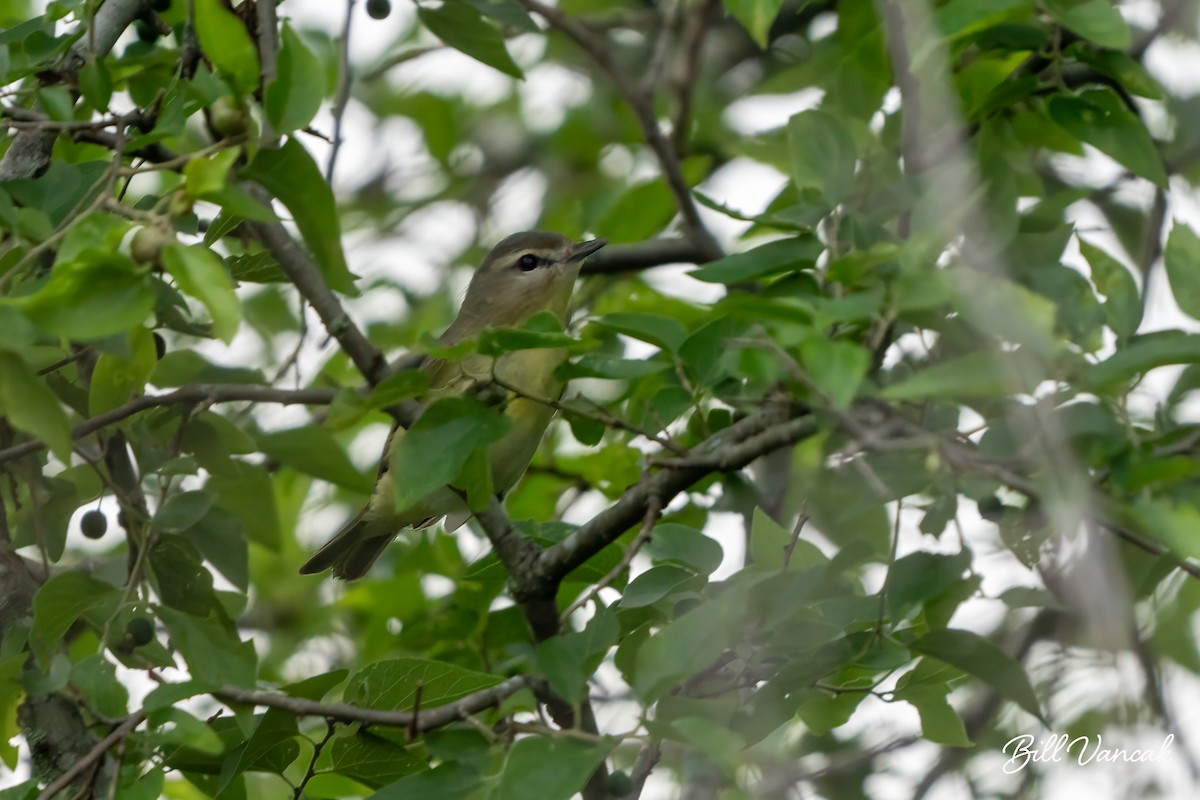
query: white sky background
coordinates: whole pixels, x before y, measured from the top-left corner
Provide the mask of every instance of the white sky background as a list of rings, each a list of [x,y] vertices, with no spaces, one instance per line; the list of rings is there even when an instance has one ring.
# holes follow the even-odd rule
[[[440,203],[411,217],[394,237],[380,241],[358,232],[347,237],[346,248],[351,270],[367,283],[384,274],[422,293],[430,290],[474,237],[473,215],[455,203]],[[1138,795],[1148,775],[1155,775],[1169,797],[1195,797],[1196,786],[1177,748],[1187,745],[1200,754],[1200,724],[1186,712],[1200,706],[1200,681],[1178,670],[1168,670],[1166,691],[1188,742],[1176,742],[1176,758],[1153,765],[1062,765],[1051,774],[1042,797],[1124,798]],[[418,181],[429,158],[416,126],[399,119],[374,128],[372,116],[352,99],[346,112],[334,190],[351,190],[374,176],[383,161],[411,181]],[[483,100],[497,99],[512,86],[512,79],[447,48],[394,68],[386,78],[395,85],[458,92]],[[566,106],[587,101],[589,87],[578,76],[555,67],[531,69],[518,87],[529,126],[556,126]],[[983,580],[982,595],[992,599],[1012,585],[1038,585],[1038,579],[1005,550],[997,549],[993,530],[976,516],[973,503],[963,503],[958,511]],[[787,178],[771,168],[741,158],[723,168],[703,184],[704,192],[730,207],[752,214],[762,210]],[[488,240],[534,226],[545,189],[541,176],[527,171],[506,184],[483,233]],[[871,796],[885,800],[909,797],[939,749],[923,742],[879,760],[866,786]],[[352,62],[365,67],[376,63],[416,14],[412,3],[394,0],[391,17],[381,21],[367,17],[363,2],[356,3],[352,35]],[[737,130],[747,134],[783,125],[792,114],[819,103],[821,93],[810,90],[793,95],[748,97],[730,105],[725,120]],[[1200,94],[1200,46],[1160,40],[1147,52],[1147,67],[1176,93]],[[846,729],[877,745],[920,730],[917,713],[905,703],[863,702]],[[1138,697],[1142,680],[1139,671],[1126,655],[1096,658],[1085,682],[1076,664],[1068,675],[1086,692]],[[288,0],[280,10],[300,27],[340,32],[345,6],[334,0]],[[1144,331],[1172,327],[1200,328],[1180,313],[1171,298],[1160,263],[1152,277]],[[689,279],[682,266],[653,269],[645,276],[661,290],[700,302],[712,300],[721,289]],[[401,313],[399,293],[383,290],[344,302],[360,325]],[[950,531],[939,541],[917,532],[918,511],[903,511],[899,556],[918,550],[955,552],[959,545]],[[709,532],[721,541],[728,556],[717,577],[729,575],[742,561],[742,519],[718,514]],[[983,632],[991,630],[1006,611],[998,601],[980,598],[964,603],[951,625]],[[1112,234],[1095,230],[1104,222],[1094,209],[1080,203],[1071,210],[1086,239],[1119,253]],[[1178,182],[1172,185],[1169,215],[1200,228],[1200,206],[1189,188]],[[261,355],[245,335],[228,348],[216,342],[203,348],[214,360],[253,364]],[[1013,788],[1017,782],[1000,771],[1003,755],[979,757],[971,772],[984,786]],[[340,508],[305,515],[301,537],[321,542],[342,520]],[[736,238],[748,225],[702,208],[705,220],[729,251],[741,249]],[[1136,410],[1149,413],[1177,370],[1161,370],[1146,381]],[[351,455],[362,468],[376,461],[384,432],[381,428],[357,439]],[[510,41],[510,51],[523,68],[535,62],[544,47],[541,37],[525,35]],[[929,795],[930,800],[952,800],[970,795],[961,779],[948,776]],[[1096,153],[1074,164],[1081,175],[1117,174],[1111,161]],[[1156,3],[1137,0],[1122,9],[1136,25],[1152,24]],[[675,783],[660,774],[653,776],[644,796],[649,800],[676,796]],[[323,334],[309,337],[302,365],[311,372],[318,367]],[[270,425],[284,427],[303,421],[303,410],[283,409],[271,415]],[[1140,740],[1114,743],[1125,747],[1159,747],[1163,732],[1149,729]],[[328,157],[328,145],[310,136],[303,142],[322,166]],[[85,550],[99,545],[83,539],[75,524],[69,545]],[[628,730],[629,723],[601,715],[601,729]],[[317,130],[332,131],[328,107],[313,121]],[[1024,730],[1039,737],[1045,733],[1033,719],[1024,715]],[[803,761],[802,770],[820,768],[820,758]],[[26,776],[0,776],[0,787]],[[319,332],[319,321],[310,313],[310,327]],[[967,695],[953,696],[960,711]],[[465,288],[465,270],[453,277]],[[580,515],[598,510],[598,505],[579,509]]]

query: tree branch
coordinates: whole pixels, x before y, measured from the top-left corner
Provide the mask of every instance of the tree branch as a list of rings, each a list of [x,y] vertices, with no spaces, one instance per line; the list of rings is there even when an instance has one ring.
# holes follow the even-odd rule
[[[700,264],[709,262],[720,255],[694,243],[690,238],[671,238],[653,239],[633,244],[622,244],[609,245],[592,256],[584,263],[581,274],[587,275],[612,274],[637,271],[652,267],[670,264]]]
[[[388,374],[388,365],[382,353],[375,348],[349,317],[338,299],[326,284],[320,272],[305,249],[295,240],[281,223],[246,221],[245,226],[272,254],[289,280],[318,314],[329,334],[335,339],[370,385],[375,385]],[[254,186],[251,193],[261,200],[266,193]]]
[[[207,402],[211,403],[243,401],[277,403],[285,405],[299,404],[314,405],[328,405],[336,395],[335,389],[317,388],[290,390],[258,385],[218,384],[193,384],[162,395],[148,395],[137,398],[117,408],[90,418],[74,426],[71,432],[74,439],[81,438],[147,409],[179,404]],[[46,447],[42,441],[33,439],[0,451],[0,463],[37,452]]]
[[[281,709],[299,716],[313,716],[346,723],[360,723],[408,729],[423,732],[444,726],[495,705],[524,688],[531,686],[531,680],[524,676],[516,676],[483,690],[468,695],[450,704],[420,711],[416,714],[406,711],[389,711],[362,707],[344,703],[324,703],[277,693],[259,692],[228,685],[214,692],[213,696],[222,701]]]
[[[69,50],[57,71],[59,83],[74,83],[80,70],[91,57],[102,58],[109,53],[119,37],[147,8],[147,0],[107,0],[95,11],[90,29],[86,30]],[[0,161],[0,181],[35,177],[43,172],[49,162],[57,131],[39,130],[23,130],[18,133]]]
[[[559,30],[584,50],[609,77],[634,114],[642,128],[645,141],[657,157],[664,179],[673,195],[689,235],[697,248],[711,260],[722,256],[722,249],[704,225],[682,170],[678,157],[661,129],[653,107],[653,96],[641,90],[617,63],[605,41],[584,25],[558,9],[536,0],[519,0],[522,6],[544,18],[550,26]]]
[[[128,737],[147,716],[143,710],[129,716],[108,735],[43,790],[38,796],[38,800],[50,800],[66,788],[76,779],[103,757],[109,748]]]
[[[648,506],[656,499],[665,506],[678,494],[712,472],[740,469],[762,455],[810,436],[816,431],[816,424],[809,415],[790,418],[783,407],[775,406],[754,414],[711,437],[697,456],[673,460],[670,465],[632,487],[614,504],[564,539],[543,551],[532,565],[532,570],[524,589],[536,595],[552,594],[563,577],[610,544],[645,516]]]

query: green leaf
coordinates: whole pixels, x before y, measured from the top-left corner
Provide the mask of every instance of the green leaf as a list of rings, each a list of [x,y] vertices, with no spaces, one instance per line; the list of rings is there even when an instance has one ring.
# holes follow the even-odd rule
[[[639,698],[647,701],[655,699],[685,678],[708,667],[730,645],[732,639],[740,639],[745,620],[749,586],[745,581],[728,587],[716,597],[678,617],[637,647],[631,660],[622,661],[618,650],[618,665]]]
[[[304,473],[363,494],[370,494],[374,484],[373,477],[364,474],[355,468],[343,448],[329,431],[323,428],[307,425],[300,427],[264,434],[257,437],[258,446],[270,458]]]
[[[80,70],[78,77],[80,91],[86,101],[96,110],[102,113],[107,111],[112,97],[112,81],[103,59],[91,58]]]
[[[944,629],[931,632],[908,645],[912,650],[935,658],[976,677],[993,687],[1003,696],[1015,702],[1021,707],[1044,722],[1035,693],[1024,670],[1000,648],[976,634],[964,630]]]
[[[192,675],[218,677],[221,683],[247,687],[254,686],[257,658],[253,643],[249,641],[241,641],[235,631],[210,619],[202,619],[170,608],[160,607],[156,612],[170,633],[171,643],[185,660]]]
[[[773,241],[745,252],[727,256],[690,272],[689,276],[698,280],[713,283],[731,284],[814,267],[817,259],[824,249],[824,245],[816,236],[806,234],[796,237]]]
[[[120,599],[120,592],[111,585],[78,571],[69,571],[53,577],[40,587],[33,599],[33,624],[30,634],[30,647],[43,663],[61,644],[66,633],[77,620],[83,616],[98,626],[114,614]]]
[[[156,528],[169,533],[178,533],[189,529],[203,518],[213,506],[217,498],[212,493],[203,491],[173,492],[156,512],[153,518],[153,523]]]
[[[690,582],[695,583],[696,576],[693,572],[670,565],[662,565],[650,568],[633,579],[625,589],[618,605],[623,609],[630,609],[646,607],[654,604],[671,594],[674,590]]]
[[[471,800],[477,797],[482,781],[478,767],[469,761],[451,761],[439,765],[431,770],[404,777],[397,781],[386,786],[370,796],[370,800],[410,800],[410,798],[431,798],[431,800]]]
[[[507,51],[504,40],[499,31],[483,20],[478,12],[464,3],[448,0],[439,9],[423,5],[418,7],[418,17],[426,28],[449,46],[481,62],[515,78],[523,79],[524,75]]]
[[[1200,334],[1191,334],[1176,330],[1166,330],[1132,337],[1107,360],[1090,366],[1085,377],[1085,384],[1095,391],[1103,393],[1123,382],[1157,367],[1175,364],[1185,364],[1200,363]]]
[[[0,350],[0,413],[16,428],[31,434],[45,443],[56,456],[66,464],[71,464],[72,437],[67,416],[58,399],[46,384],[20,356],[12,352]]]
[[[247,536],[252,540],[274,550],[279,548],[282,538],[273,484],[270,475],[260,466],[246,462],[230,460],[223,472],[211,475],[203,488],[217,496],[217,505],[238,517],[244,523]]]
[[[240,153],[239,148],[226,148],[209,157],[192,159],[186,164],[183,171],[185,176],[187,193],[194,198],[199,198],[210,194],[219,192],[226,187],[229,172]]]
[[[245,523],[234,514],[214,505],[197,521],[183,530],[183,535],[194,544],[203,557],[235,586],[244,593],[249,585],[248,550]]]
[[[709,575],[720,566],[724,558],[724,551],[719,543],[695,528],[676,523],[661,523],[654,528],[651,537],[644,550],[656,563],[681,565],[700,575]]]
[[[1165,267],[1175,300],[1182,311],[1194,319],[1200,319],[1200,237],[1185,223],[1177,221],[1172,226],[1164,252]]]
[[[162,252],[162,262],[164,267],[175,279],[181,290],[201,301],[208,308],[213,320],[213,333],[228,344],[238,332],[241,320],[241,306],[228,275],[220,258],[205,246],[197,244],[189,246],[174,243],[166,245]]]
[[[767,49],[769,42],[769,31],[782,6],[782,0],[724,0],[724,5],[731,15],[743,26],[760,48]]]
[[[117,679],[115,666],[101,654],[93,654],[72,665],[70,683],[83,695],[91,708],[109,717],[118,718],[128,714],[128,691]]]
[[[225,7],[220,0],[194,0],[195,24],[197,35],[204,53],[218,70],[230,81],[239,94],[250,94],[258,87],[260,70],[257,50],[242,21]]]
[[[601,353],[588,353],[574,361],[566,363],[560,368],[559,373],[566,378],[588,377],[618,380],[637,379],[670,369],[670,364],[665,361],[652,359],[644,360],[623,359],[612,355]]]
[[[285,759],[276,760],[275,756],[280,750],[300,752],[294,740],[300,733],[294,713],[280,709],[270,708],[262,716],[253,732],[243,746],[234,751],[223,766],[218,794],[222,793],[234,778],[251,768],[265,766],[264,761],[268,763],[280,763]],[[290,763],[291,757],[285,763]]]
[[[954,358],[925,367],[901,382],[887,386],[880,392],[884,399],[910,401],[932,399],[975,398],[1001,396],[1030,389],[1031,378],[1019,371],[1013,357],[1007,353],[981,351]]]
[[[263,104],[274,133],[281,136],[306,127],[317,113],[326,93],[326,72],[321,62],[298,34],[285,22],[282,27],[281,39],[276,78],[267,86]]]
[[[391,466],[396,508],[403,509],[417,503],[429,492],[452,483],[459,476],[474,451],[503,437],[511,425],[509,420],[473,397],[448,397],[437,400],[428,407],[414,425],[396,439]]]
[[[204,567],[202,559],[196,547],[187,539],[176,534],[161,534],[151,548],[148,558],[149,574],[154,588],[165,605],[199,617],[205,617],[218,606],[211,573]]]
[[[331,768],[338,773],[352,778],[373,788],[377,788],[400,778],[426,769],[425,761],[408,750],[365,732],[360,732],[354,735],[336,737],[330,744]]]
[[[497,785],[490,796],[490,800],[527,800],[534,797],[540,800],[568,800],[580,791],[592,773],[606,757],[610,749],[608,745],[582,741],[577,739],[545,737],[521,738],[509,751]]]
[[[139,327],[130,332],[130,352],[128,356],[120,356],[110,353],[103,353],[99,356],[93,369],[89,392],[88,413],[94,416],[116,408],[130,401],[134,395],[142,393],[146,383],[156,366],[157,361],[155,344],[151,333],[144,328]]]
[[[1154,142],[1142,121],[1127,108],[1119,96],[1109,87],[1091,87],[1074,96],[1056,96],[1049,102],[1049,111],[1052,119],[1073,136],[1095,147],[1137,175],[1146,178],[1163,188],[1167,188],[1167,177],[1162,159]],[[1099,0],[1107,5],[1107,0]]]
[[[155,307],[156,295],[142,270],[129,258],[115,251],[107,252],[89,251],[84,258],[56,264],[47,283],[33,294],[9,301],[45,331],[64,338],[85,341],[95,341],[117,333],[122,333],[142,324]]]
[[[857,159],[853,138],[850,132],[838,118],[824,111],[813,109],[795,115],[788,121],[787,130],[793,182],[799,191],[815,190],[827,208],[832,208],[846,198],[852,187]]]
[[[639,340],[654,344],[667,351],[676,352],[687,337],[687,331],[683,324],[672,318],[653,314],[637,313],[610,313],[599,318],[595,324],[611,329]]]
[[[973,744],[967,734],[963,721],[947,700],[945,687],[929,686],[919,686],[895,692],[896,699],[906,701],[916,708],[920,717],[924,738],[935,743],[955,747],[971,747]]]
[[[864,348],[851,342],[818,337],[806,340],[801,347],[802,363],[809,376],[819,389],[825,393],[836,408],[847,408],[851,404],[870,365],[870,356]]]
[[[555,692],[572,704],[577,704],[587,697],[587,683],[611,647],[616,644],[620,632],[615,613],[608,609],[600,609],[588,623],[583,631],[552,637],[538,644],[537,649],[538,664]]]
[[[1107,323],[1120,340],[1125,340],[1135,335],[1142,319],[1143,311],[1141,299],[1136,282],[1129,269],[1103,250],[1083,240],[1079,240],[1081,251],[1091,268],[1093,281],[1099,291],[1106,298],[1104,309]]]
[[[330,288],[343,294],[356,295],[353,278],[347,267],[341,244],[340,219],[332,192],[309,153],[294,139],[290,139],[280,148],[262,148],[243,172],[243,176],[260,184],[289,209],[296,225]]]
[[[346,702],[378,709],[395,710],[411,710],[419,693],[421,708],[432,708],[450,703],[476,692],[498,684],[502,679],[494,675],[469,670],[453,664],[417,658],[398,658],[369,664],[351,676],[344,692]]]
[[[1126,50],[1132,45],[1131,33],[1122,15],[1111,0],[1045,0],[1043,6],[1053,19],[1065,27],[1100,46],[1117,50]]]
[[[886,586],[886,599],[889,616],[895,624],[904,619],[910,609],[936,599],[959,584],[971,564],[971,553],[965,550],[952,555],[947,555],[916,551],[893,562],[888,574]]]

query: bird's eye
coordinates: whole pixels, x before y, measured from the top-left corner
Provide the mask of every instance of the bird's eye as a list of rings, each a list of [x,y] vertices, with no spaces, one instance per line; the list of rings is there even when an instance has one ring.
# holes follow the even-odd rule
[[[533,270],[538,267],[539,260],[537,257],[531,254],[525,254],[518,260],[517,264],[520,269],[527,272]]]

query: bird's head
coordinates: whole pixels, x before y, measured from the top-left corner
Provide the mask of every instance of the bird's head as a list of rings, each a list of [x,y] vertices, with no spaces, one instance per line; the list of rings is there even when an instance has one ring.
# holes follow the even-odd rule
[[[561,317],[565,315],[572,289],[583,260],[606,244],[604,239],[575,242],[569,238],[555,233],[531,231],[511,234],[493,247],[473,276],[460,313],[476,320],[482,327],[515,326],[537,313],[547,310]]]

